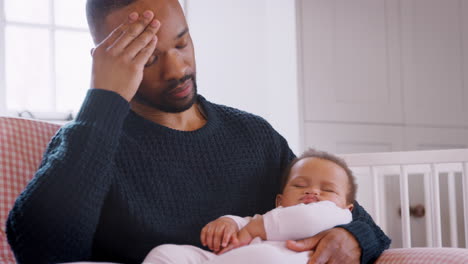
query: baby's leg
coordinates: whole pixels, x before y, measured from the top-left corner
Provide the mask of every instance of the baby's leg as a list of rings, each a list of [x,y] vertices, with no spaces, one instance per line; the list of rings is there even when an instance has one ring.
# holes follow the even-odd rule
[[[165,244],[157,247],[150,251],[143,262],[143,264],[200,264],[205,262],[217,255],[197,247],[186,245],[181,245]]]
[[[309,252],[305,252],[297,253],[284,248],[263,243],[264,244],[253,244],[239,248],[218,256],[203,264],[240,264],[238,263],[247,264],[251,263],[254,264],[260,263],[277,264],[307,264]]]

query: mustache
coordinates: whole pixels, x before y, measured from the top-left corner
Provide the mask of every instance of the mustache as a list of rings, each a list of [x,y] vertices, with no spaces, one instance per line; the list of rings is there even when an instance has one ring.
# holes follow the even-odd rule
[[[170,80],[168,83],[167,90],[170,91],[176,88],[180,85],[184,83],[186,81],[190,79],[194,80],[195,76],[192,74],[187,74],[189,75],[185,75],[183,78],[176,80]]]

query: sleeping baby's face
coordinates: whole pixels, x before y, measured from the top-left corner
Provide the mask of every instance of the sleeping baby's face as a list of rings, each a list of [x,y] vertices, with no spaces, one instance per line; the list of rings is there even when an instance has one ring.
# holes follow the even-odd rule
[[[349,181],[345,170],[333,162],[328,160],[316,158],[304,158],[296,163],[291,169],[288,181],[283,191],[283,194],[278,194],[276,202],[277,206],[281,206],[286,207],[296,205],[302,203],[306,204],[326,200],[334,202],[339,207],[352,209],[352,204],[347,204],[346,197],[349,191]]]

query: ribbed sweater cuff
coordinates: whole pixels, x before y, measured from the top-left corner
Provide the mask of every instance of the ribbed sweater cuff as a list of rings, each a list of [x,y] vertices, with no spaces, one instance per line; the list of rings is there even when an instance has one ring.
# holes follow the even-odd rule
[[[86,97],[76,118],[76,122],[95,127],[106,131],[120,129],[130,109],[129,103],[117,93],[100,89],[90,89],[88,92]]]
[[[338,226],[345,229],[351,233],[357,240],[362,250],[361,259],[361,263],[373,263],[380,255],[383,251],[382,245],[379,243],[382,242],[378,240],[370,226],[366,223],[361,221],[354,221],[346,225]]]

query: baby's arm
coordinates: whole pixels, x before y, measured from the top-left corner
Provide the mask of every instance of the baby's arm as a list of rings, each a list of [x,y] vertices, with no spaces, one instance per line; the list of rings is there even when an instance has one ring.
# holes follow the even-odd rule
[[[334,227],[338,225],[346,224],[352,221],[352,215],[349,209],[344,209],[337,206],[332,202],[328,201],[322,201],[316,203],[306,204],[301,204],[284,208],[282,207],[276,208],[268,212],[262,216],[258,215],[254,218],[243,228],[239,231],[238,238],[241,244],[249,243],[254,237],[259,237],[263,240],[278,241],[291,240],[295,240],[313,236],[323,231]]]
[[[264,227],[266,234],[266,240],[275,241],[296,240],[311,237],[325,230],[330,229],[338,225],[346,224],[352,221],[352,215],[349,209],[344,209],[337,206],[332,202],[328,201],[321,201],[321,202],[306,204],[301,204],[289,207],[281,208],[277,208],[266,213],[263,217]]]
[[[254,237],[259,237],[263,240],[283,241],[286,240],[295,240],[313,236],[323,231],[338,225],[346,224],[352,221],[352,215],[349,209],[343,209],[337,206],[332,202],[328,201],[306,204],[301,204],[284,208],[282,207],[276,208],[268,212],[262,216],[258,215],[251,220],[245,227],[240,230],[238,236],[239,242],[243,245],[248,244]]]
[[[237,242],[231,244],[219,252],[221,254],[238,247],[249,244],[255,237],[259,237],[263,240],[277,241],[296,240],[311,237],[323,231],[334,227],[338,225],[346,224],[352,221],[352,216],[350,210],[340,208],[330,201],[322,201],[316,203],[306,204],[301,204],[293,206],[276,208],[263,215],[257,215],[246,225],[238,233],[237,238]]]
[[[237,225],[238,229],[240,230],[246,226],[252,219],[254,217],[243,217],[232,215],[226,215],[221,217],[218,219],[225,218],[229,218],[234,221]]]
[[[256,215],[246,226],[239,231],[238,236],[238,241],[239,245],[237,246],[241,246],[249,244],[255,237],[259,237],[263,240],[266,240],[267,238],[266,232],[264,224],[263,216],[259,215]]]
[[[327,201],[317,202],[319,203],[299,204],[294,206],[284,207],[279,207],[272,210],[263,215],[256,215],[245,227],[241,229],[237,235],[237,241],[229,244],[230,245],[219,252],[221,254],[235,248],[247,245],[256,237],[260,237],[263,240],[278,241],[295,240],[313,236],[325,230],[335,227],[335,226],[349,223],[352,219],[351,211],[347,209],[343,209],[337,206],[333,202]]]

